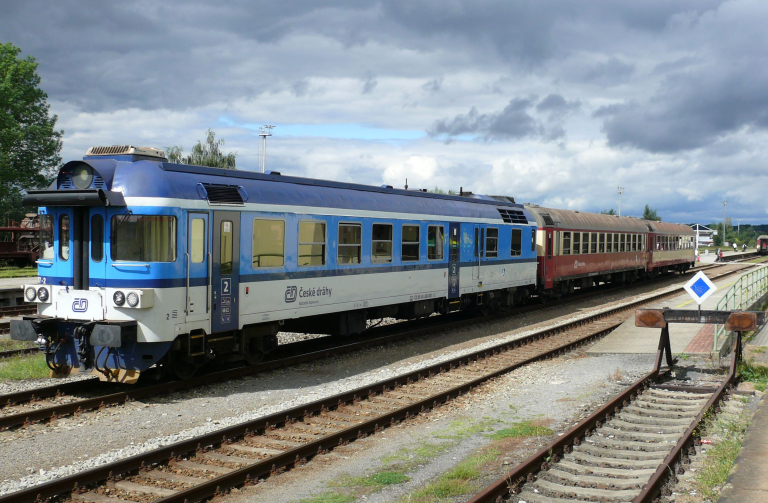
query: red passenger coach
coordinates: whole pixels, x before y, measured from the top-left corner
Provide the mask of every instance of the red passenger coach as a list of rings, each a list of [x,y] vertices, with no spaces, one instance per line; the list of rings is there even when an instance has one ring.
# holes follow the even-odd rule
[[[649,258],[648,271],[654,275],[675,270],[682,272],[693,266],[695,261],[695,232],[690,226],[661,222],[645,221],[650,230],[649,237]]]
[[[765,255],[768,254],[768,235],[762,235],[757,238],[757,250],[761,255]]]
[[[572,291],[577,287],[587,287],[602,282],[624,282],[673,270],[682,271],[694,264],[694,232],[689,226],[647,221],[641,219],[558,209],[544,208],[534,205],[525,205],[537,221],[538,284],[540,293],[558,295]]]

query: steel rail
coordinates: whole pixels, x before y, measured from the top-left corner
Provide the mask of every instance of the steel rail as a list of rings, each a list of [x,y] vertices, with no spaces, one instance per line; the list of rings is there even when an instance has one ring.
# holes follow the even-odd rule
[[[619,412],[622,407],[626,407],[641,391],[650,387],[675,391],[687,391],[693,393],[713,393],[708,402],[692,422],[637,496],[633,499],[631,503],[649,503],[660,492],[670,473],[674,473],[673,469],[684,453],[685,447],[693,444],[700,424],[709,410],[716,406],[736,377],[737,362],[740,356],[739,352],[735,350],[728,375],[719,387],[652,386],[652,382],[659,378],[663,352],[660,342],[655,365],[653,370],[554,441],[540,450],[521,464],[471,499],[468,503],[494,503],[502,500],[516,490],[525,482],[532,480],[537,472],[549,469],[549,462],[555,462],[574,445]],[[738,347],[740,340],[740,333],[734,346]]]
[[[0,351],[0,359],[12,357],[17,356],[21,356],[25,355],[39,352],[39,347],[27,347],[29,348],[24,348]]]
[[[452,319],[441,319],[426,326],[406,331],[340,345],[332,344],[323,349],[307,352],[267,361],[253,366],[247,366],[210,373],[186,380],[180,380],[143,387],[133,387],[129,390],[88,398],[31,411],[25,411],[0,417],[0,430],[63,417],[109,406],[124,404],[130,401],[232,379],[239,378],[266,371],[292,366],[342,354],[377,345],[430,334],[436,330],[455,329],[476,323],[479,318],[473,317],[456,321]],[[13,404],[61,395],[68,392],[79,391],[84,392],[99,385],[99,381],[94,379],[83,382],[71,382],[4,395],[0,395],[0,407]],[[638,300],[627,307],[621,306],[615,310],[608,310],[606,316],[627,309],[669,296],[677,294],[684,289],[680,287],[668,292]],[[523,306],[513,312],[503,312],[481,320],[487,322],[541,308],[540,306]],[[319,344],[317,339],[288,344],[295,350]],[[714,277],[715,280],[739,272],[738,270],[725,272]],[[426,323],[423,318],[416,323]],[[572,327],[563,325],[567,330]],[[585,319],[594,320],[590,317]]]
[[[373,396],[407,383],[430,377],[500,353],[504,350],[515,349],[544,338],[543,334],[535,333],[523,338],[497,345],[405,374],[296,407],[157,449],[83,472],[0,497],[2,503],[32,501],[72,491],[79,491],[82,487],[147,467],[151,464],[167,462],[180,456],[209,447],[225,444],[233,439],[260,432],[337,407],[342,404],[354,402],[366,397]],[[302,464],[305,460],[345,443],[362,437],[446,402],[489,380],[531,363],[561,354],[610,332],[623,322],[617,322],[580,338],[504,367],[414,403],[284,452],[165,498],[160,501],[192,501],[214,495],[221,489],[243,484],[277,473],[280,469]],[[580,320],[548,330],[558,333],[587,324]],[[600,315],[591,321],[596,321],[608,315]]]

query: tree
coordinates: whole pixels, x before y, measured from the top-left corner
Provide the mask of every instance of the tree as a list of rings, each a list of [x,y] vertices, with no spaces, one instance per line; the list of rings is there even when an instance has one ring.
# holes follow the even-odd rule
[[[657,221],[662,221],[662,218],[657,215],[657,213],[656,209],[654,209],[650,208],[648,204],[646,204],[643,212],[643,216],[642,218],[646,220]]]
[[[27,209],[21,206],[22,190],[44,188],[51,183],[61,162],[62,131],[55,130],[57,115],[49,116],[48,96],[39,86],[41,80],[36,71],[38,65],[33,57],[18,58],[22,50],[10,43],[0,44],[0,225],[4,225],[8,219],[20,221]]]
[[[600,212],[601,214],[610,215],[617,215],[617,212],[612,208],[611,208],[607,210],[601,210]]]
[[[446,192],[445,190],[440,188],[436,186],[433,190],[429,191],[429,192],[438,194],[442,194],[455,195],[456,193],[455,191],[450,189]]]
[[[169,161],[175,163],[222,168],[227,169],[236,169],[236,159],[237,153],[231,153],[225,154],[221,151],[221,147],[226,142],[222,139],[216,140],[214,132],[209,128],[206,133],[206,139],[204,144],[200,141],[193,147],[189,156],[184,157],[182,147],[178,146],[166,147],[166,155]]]

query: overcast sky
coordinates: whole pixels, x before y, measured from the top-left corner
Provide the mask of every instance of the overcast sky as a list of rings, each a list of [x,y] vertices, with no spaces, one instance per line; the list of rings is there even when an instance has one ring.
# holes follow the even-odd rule
[[[744,223],[768,223],[768,61],[768,5],[767,1],[659,0],[405,1],[128,1],[0,1],[0,42],[11,42],[38,59],[42,83],[64,135],[63,159],[81,158],[88,146],[118,144],[159,147],[179,144],[187,151],[210,127],[226,140],[226,149],[238,152],[238,169],[258,169],[258,126],[268,123],[276,126],[268,144],[267,168],[287,174],[380,185],[440,188],[515,196],[516,201],[591,211],[618,207],[617,186],[623,186],[622,214],[639,215],[648,203],[667,221],[708,223],[722,217],[722,200],[727,199],[727,215]]]

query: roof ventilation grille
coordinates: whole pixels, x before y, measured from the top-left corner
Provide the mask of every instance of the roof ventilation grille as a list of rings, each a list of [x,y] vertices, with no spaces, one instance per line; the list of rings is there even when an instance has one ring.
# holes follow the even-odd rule
[[[550,226],[554,226],[554,222],[550,214],[546,213],[542,213],[540,214],[544,221],[546,225]]]
[[[90,147],[85,156],[127,155],[137,155],[167,159],[164,150],[146,147],[136,147],[128,145],[115,145],[111,146],[106,146]]]
[[[235,205],[243,205],[247,198],[247,194],[243,187],[235,185],[228,185],[204,183],[198,185],[201,197],[207,199],[210,204]]]
[[[504,222],[508,223],[527,224],[528,221],[523,211],[506,209],[504,208],[497,208]]]

